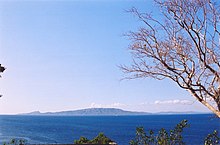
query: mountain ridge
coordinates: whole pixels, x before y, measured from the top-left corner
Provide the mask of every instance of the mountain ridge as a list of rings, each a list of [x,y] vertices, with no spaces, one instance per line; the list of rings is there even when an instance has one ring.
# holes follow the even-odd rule
[[[42,116],[130,116],[147,115],[164,115],[187,114],[209,114],[209,112],[196,112],[192,111],[182,112],[171,111],[161,112],[154,113],[146,112],[128,111],[116,108],[88,108],[86,109],[81,109],[68,111],[50,112],[41,113],[40,111],[35,111],[28,113],[16,114],[19,115],[25,115]]]
[[[144,112],[126,111],[121,109],[115,108],[86,108],[88,109],[83,109],[67,111],[52,112],[48,112],[42,113],[40,111],[36,111],[28,113],[18,114],[19,115],[33,115],[50,116],[118,116],[135,115],[148,115],[153,114],[148,112]]]

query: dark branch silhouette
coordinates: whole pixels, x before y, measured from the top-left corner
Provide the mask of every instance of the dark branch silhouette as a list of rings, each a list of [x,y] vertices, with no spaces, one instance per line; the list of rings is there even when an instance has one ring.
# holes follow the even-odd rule
[[[2,66],[1,65],[0,63],[0,73],[3,73],[4,72],[6,68]],[[3,95],[0,95],[0,99],[2,96]],[[0,76],[1,78],[1,74]]]

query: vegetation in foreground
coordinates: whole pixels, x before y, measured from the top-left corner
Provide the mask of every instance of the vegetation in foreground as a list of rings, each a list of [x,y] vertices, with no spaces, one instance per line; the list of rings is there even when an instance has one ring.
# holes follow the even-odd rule
[[[99,133],[98,136],[97,135],[94,139],[90,140],[85,137],[80,137],[80,139],[79,140],[75,140],[74,143],[75,144],[116,144],[116,143],[104,135],[104,133]]]
[[[27,141],[28,140],[22,139],[11,139],[11,141],[7,143],[6,142],[2,144],[5,145],[23,145],[28,144]]]
[[[80,139],[79,140],[75,140],[74,143],[75,144],[101,144],[99,145],[103,144],[107,145],[108,144],[115,145],[117,144],[106,136],[105,137],[104,133],[99,133],[94,139],[90,140],[85,137],[80,137]],[[28,140],[22,139],[18,138],[20,139],[13,139],[7,143],[2,144],[5,145],[23,145],[30,144],[26,141]]]
[[[148,134],[145,131],[143,127],[137,127],[136,130],[136,135],[134,139],[130,141],[130,145],[185,145],[185,143],[182,134],[184,128],[189,127],[187,120],[183,120],[178,124],[172,130],[168,131],[163,128],[160,130],[159,130],[158,134],[155,134],[153,130],[150,130]],[[104,133],[99,133],[94,139],[90,140],[88,138],[84,137],[80,137],[80,139],[74,141],[74,144],[111,144],[116,145],[117,143],[105,136]],[[204,140],[204,145],[219,145],[220,143],[220,137],[217,130],[214,130],[213,133],[208,134],[206,138]],[[28,144],[26,140],[22,139],[12,139],[10,142],[6,143],[3,144],[5,145],[23,145]]]
[[[159,134],[155,134],[153,130],[150,130],[148,135],[147,133],[146,133],[143,127],[137,127],[136,132],[136,138],[130,141],[130,145],[185,145],[185,143],[183,140],[183,138],[182,133],[184,128],[189,127],[187,120],[184,120],[177,124],[173,130],[167,131],[163,128],[157,133]],[[220,136],[219,138],[218,133],[215,129],[214,132],[210,134],[208,134],[204,141],[204,145],[219,145],[220,143]]]

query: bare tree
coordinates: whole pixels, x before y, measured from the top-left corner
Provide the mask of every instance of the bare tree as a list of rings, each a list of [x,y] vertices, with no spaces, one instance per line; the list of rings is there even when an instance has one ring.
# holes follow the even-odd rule
[[[163,20],[159,20],[155,18],[149,13],[140,13],[137,9],[133,8],[130,11],[138,17],[143,23],[145,25],[136,32],[130,32],[126,35],[131,39],[132,43],[129,47],[133,55],[133,64],[130,66],[120,66],[125,73],[129,73],[128,78],[140,78],[151,77],[160,80],[168,78],[178,84],[181,88],[189,91],[195,98],[218,116],[220,118],[220,10],[219,3],[209,0],[155,0],[156,5],[160,8]]]

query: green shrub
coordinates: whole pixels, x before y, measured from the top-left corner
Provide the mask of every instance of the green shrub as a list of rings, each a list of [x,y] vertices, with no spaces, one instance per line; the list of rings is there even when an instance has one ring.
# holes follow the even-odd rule
[[[172,131],[171,129],[169,133],[163,128],[159,131],[157,135],[156,136],[152,130],[149,131],[149,135],[147,135],[143,127],[138,127],[136,130],[136,135],[135,139],[130,141],[130,145],[184,145],[182,134],[184,128],[189,126],[187,122],[187,120],[183,120],[178,124],[176,126]]]
[[[97,135],[94,139],[90,140],[89,140],[85,137],[80,137],[80,139],[79,140],[75,140],[74,143],[75,144],[107,144],[112,143],[114,142],[103,134],[105,133],[99,133],[98,136]]]
[[[89,141],[86,137],[80,137],[80,139],[79,140],[75,140],[74,143],[75,144],[82,144],[89,143],[90,139]]]
[[[214,130],[212,134],[208,134],[206,138],[205,137],[205,141],[204,144],[207,145],[219,145],[220,143],[220,137],[218,135],[218,131],[216,130]]]
[[[27,140],[23,139],[11,139],[11,141],[7,143],[6,142],[2,144],[5,145],[23,145],[27,144]]]
[[[146,133],[143,127],[140,127],[136,128],[136,135],[135,139],[130,141],[130,145],[184,145],[182,134],[184,128],[189,127],[187,120],[184,120],[177,124],[173,130],[171,130],[168,132],[164,129],[163,128],[155,135],[153,131],[151,130],[150,129],[148,136]],[[204,141],[204,145],[220,145],[220,138],[218,135],[218,131],[216,130],[212,133],[207,135],[207,136]]]
[[[107,137],[102,133],[98,133],[100,134],[92,140],[91,141],[90,143],[95,144],[109,144],[110,142],[114,142],[112,140]]]

